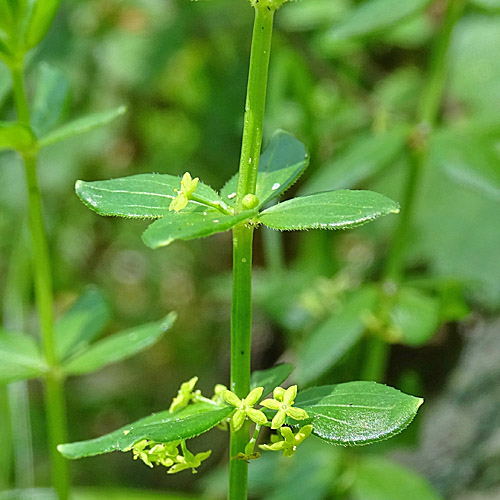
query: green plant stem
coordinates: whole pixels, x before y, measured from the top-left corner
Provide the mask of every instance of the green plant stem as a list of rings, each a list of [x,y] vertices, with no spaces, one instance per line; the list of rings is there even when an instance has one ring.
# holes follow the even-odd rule
[[[255,193],[258,165],[262,141],[262,133],[273,22],[273,11],[257,5],[255,9],[255,16],[252,41],[242,144],[236,205],[238,211],[242,211],[242,200],[246,194]],[[233,290],[231,316],[231,390],[241,398],[245,397],[250,389],[251,337],[252,319],[251,287],[253,226],[243,224],[233,228]],[[245,500],[247,496],[247,485],[248,467],[245,461],[234,458],[240,453],[244,453],[245,447],[249,439],[249,427],[248,423],[235,433],[231,433],[230,448],[229,500]]]
[[[21,61],[20,63],[14,64],[11,68],[12,79],[13,81],[14,97],[16,108],[18,116],[18,121],[26,125],[29,125],[30,119],[30,114],[25,91],[24,87],[23,68],[23,64]]]
[[[67,500],[69,496],[69,474],[67,461],[57,451],[57,444],[67,441],[66,422],[66,411],[64,402],[63,383],[55,351],[53,329],[54,320],[53,309],[52,276],[49,257],[48,245],[43,220],[41,198],[37,177],[37,168],[38,150],[34,150],[21,154],[24,162],[29,205],[29,225],[32,247],[34,280],[43,349],[46,362],[50,370],[45,379],[48,441],[52,463],[52,481],[58,496],[59,500]],[[12,67],[13,88],[19,121],[29,126],[30,116],[24,86],[22,70],[23,66],[22,62]]]
[[[231,316],[231,390],[241,398],[245,397],[249,393],[250,385],[252,309],[251,292],[253,226],[239,225],[233,231],[233,290]],[[237,432],[231,433],[230,448],[230,467],[229,500],[246,500],[248,466],[244,460],[234,459],[240,453],[244,453],[245,447],[249,439],[249,425],[245,425]]]
[[[447,56],[453,29],[460,18],[465,5],[465,0],[448,0],[447,8],[442,26],[432,51],[428,75],[418,106],[416,119],[417,125],[414,135],[413,140],[408,142],[410,157],[409,169],[404,192],[401,212],[383,274],[383,280],[398,283],[402,281],[404,268],[404,258],[410,237],[420,188],[422,183],[423,173],[427,158],[427,147],[428,137],[438,118],[444,92],[447,74]],[[378,339],[370,339],[369,344],[369,350],[365,368],[363,372],[363,378],[371,380],[384,381],[390,346]]]
[[[448,0],[447,8],[442,26],[432,51],[427,82],[422,93],[417,112],[417,128],[416,132],[417,146],[413,147],[409,144],[411,156],[410,169],[405,188],[401,214],[387,261],[383,279],[400,281],[404,262],[404,254],[408,244],[410,231],[414,218],[414,214],[419,191],[422,181],[422,176],[427,157],[427,148],[428,136],[437,121],[443,97],[447,75],[447,56],[453,29],[460,18],[465,5],[465,0]]]
[[[269,10],[265,7],[256,6],[252,42],[244,120],[244,124],[241,155],[240,159],[238,187],[236,205],[238,211],[242,211],[242,199],[246,194],[255,193],[259,160],[262,142],[263,126],[267,86],[268,72],[272,35],[274,11]]]
[[[367,348],[369,354],[362,368],[361,375],[361,380],[380,382],[384,382],[390,347],[387,342],[374,336],[370,336],[367,340]]]
[[[0,456],[0,490],[4,489],[8,489],[10,482],[10,477],[13,459],[12,436],[10,418],[11,413],[8,387],[4,384],[0,384],[0,442],[2,445],[2,452]]]

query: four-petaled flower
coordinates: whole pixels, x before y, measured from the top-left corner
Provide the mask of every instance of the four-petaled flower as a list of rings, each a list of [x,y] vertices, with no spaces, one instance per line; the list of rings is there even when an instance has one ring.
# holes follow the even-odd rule
[[[273,436],[274,442],[269,445],[265,444],[259,446],[261,449],[275,451],[282,451],[284,456],[289,457],[293,456],[297,449],[298,445],[304,441],[312,432],[312,425],[306,425],[299,429],[299,430],[295,435],[289,427],[281,427],[279,430],[284,440],[275,440],[280,438],[277,436]]]
[[[247,416],[254,422],[260,425],[265,425],[268,421],[264,413],[260,410],[255,409],[253,407],[259,400],[262,395],[263,387],[257,387],[250,392],[243,400],[239,399],[235,394],[228,390],[224,391],[223,396],[227,403],[237,408],[232,417],[231,422],[231,428],[234,433],[242,427],[246,417]]]
[[[211,454],[211,450],[194,455],[194,454],[190,452],[184,447],[184,455],[179,455],[175,458],[176,463],[170,467],[170,468],[167,472],[168,474],[172,474],[180,472],[187,469],[191,468],[193,474],[197,473],[196,468],[200,466],[202,461],[208,458]]]
[[[296,420],[303,420],[308,418],[308,415],[306,411],[302,409],[292,407],[295,398],[297,394],[297,386],[294,385],[285,390],[280,387],[275,388],[273,392],[273,399],[267,399],[259,403],[263,406],[272,410],[277,410],[277,411],[272,420],[271,429],[279,429],[284,423],[287,415],[288,416]]]
[[[172,413],[188,405],[191,400],[193,396],[193,391],[196,384],[199,378],[195,376],[188,381],[182,384],[179,390],[177,396],[173,399],[168,412]]]
[[[198,184],[199,178],[192,179],[191,175],[187,171],[183,176],[181,182],[181,189],[179,190],[175,189],[177,195],[172,201],[169,206],[169,210],[178,212],[187,206],[190,198],[196,189]]]

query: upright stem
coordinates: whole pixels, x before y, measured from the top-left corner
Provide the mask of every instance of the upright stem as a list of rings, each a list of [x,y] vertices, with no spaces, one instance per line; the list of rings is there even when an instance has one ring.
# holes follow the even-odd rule
[[[32,247],[35,294],[38,308],[41,336],[45,359],[50,370],[46,377],[45,384],[46,389],[47,431],[52,464],[52,481],[58,495],[59,500],[67,500],[69,496],[69,477],[67,461],[57,451],[57,445],[66,441],[66,414],[63,390],[63,380],[60,374],[55,350],[53,330],[54,319],[53,312],[52,276],[50,264],[48,245],[43,220],[41,197],[38,184],[36,167],[39,151],[35,150],[21,154],[24,161],[29,204],[29,225]],[[19,122],[29,125],[30,117],[23,81],[23,64],[21,60],[18,65],[12,66],[13,87]]]
[[[250,387],[251,343],[252,314],[251,288],[253,227],[241,225],[233,229],[233,290],[231,316],[231,390],[241,398],[245,397],[249,393]],[[230,446],[230,467],[229,500],[245,500],[247,489],[247,462],[235,458],[240,452],[244,452],[245,447],[249,439],[249,427],[245,425],[237,432],[231,433]]]
[[[241,155],[240,159],[238,188],[236,204],[239,211],[242,207],[242,198],[249,193],[255,193],[259,160],[262,142],[263,125],[271,44],[274,12],[266,7],[256,5],[255,14],[246,100]]]
[[[431,56],[431,60],[425,86],[422,93],[417,112],[417,128],[415,137],[417,145],[411,149],[411,159],[410,170],[405,189],[401,214],[385,269],[384,278],[396,281],[400,281],[404,260],[404,255],[408,242],[409,233],[413,220],[418,191],[421,185],[423,169],[427,158],[427,136],[432,130],[438,117],[444,92],[447,74],[447,56],[453,29],[460,18],[464,8],[466,0],[448,0],[445,16],[440,32],[436,40]]]
[[[262,141],[262,132],[267,84],[268,71],[274,11],[257,4],[255,8],[255,18],[253,32],[247,93],[236,205],[238,211],[242,210],[242,200],[246,194],[255,193],[259,160]],[[250,389],[251,337],[252,319],[251,287],[253,226],[243,224],[233,228],[233,290],[231,316],[231,390],[241,398],[245,397]],[[247,496],[247,481],[248,467],[246,462],[235,458],[240,452],[244,454],[245,446],[249,440],[249,428],[246,424],[237,433],[231,433],[230,450],[229,500],[245,500]]]

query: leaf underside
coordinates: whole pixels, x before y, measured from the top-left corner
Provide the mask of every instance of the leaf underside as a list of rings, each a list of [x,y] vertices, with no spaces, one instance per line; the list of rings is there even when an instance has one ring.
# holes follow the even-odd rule
[[[163,217],[152,224],[147,228],[142,237],[145,244],[149,247],[154,249],[167,245],[176,240],[189,240],[204,237],[221,232],[227,231],[236,225],[249,219],[253,216],[257,214],[257,211],[246,211],[236,215],[225,215],[213,209],[208,209],[205,207],[196,207],[195,209],[188,211],[183,210],[179,212],[169,212]]]
[[[175,413],[171,413],[167,410],[144,418],[98,438],[84,441],[59,445],[58,449],[66,458],[74,459],[117,451],[126,451],[137,442],[143,439],[147,439],[160,443],[165,443],[183,439],[190,439],[208,431],[230,415],[234,408],[227,406],[223,407],[201,402],[187,407]]]
[[[36,342],[33,338],[21,333],[14,333],[5,331],[0,328],[0,383],[5,383],[38,377],[46,372],[47,368]]]

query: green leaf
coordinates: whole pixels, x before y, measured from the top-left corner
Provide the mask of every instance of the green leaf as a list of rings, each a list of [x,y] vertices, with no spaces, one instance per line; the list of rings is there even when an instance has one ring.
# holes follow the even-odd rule
[[[359,226],[383,215],[399,212],[399,205],[395,202],[380,194],[369,191],[359,191],[339,190],[295,198],[273,206],[259,214],[258,218],[260,222],[274,229],[285,230],[326,229],[344,229]]]
[[[487,10],[491,11],[496,12],[500,11],[500,0],[471,0],[471,4],[477,7]]]
[[[76,355],[69,359],[63,367],[65,373],[72,375],[92,372],[112,363],[117,362],[132,356],[154,344],[171,326],[176,318],[176,313],[169,313],[162,321],[146,324],[108,337],[92,345],[82,353]]]
[[[276,387],[282,384],[290,375],[294,368],[291,364],[284,363],[265,370],[254,371],[251,376],[250,388],[253,389],[257,387],[264,387],[262,397],[268,395]]]
[[[432,161],[439,165],[450,178],[460,184],[478,191],[482,194],[487,195],[496,201],[500,200],[500,156],[495,150],[495,144],[486,140],[482,137],[473,134],[454,131],[446,131],[435,136],[431,143],[431,149]]]
[[[422,345],[432,338],[440,324],[440,303],[439,299],[417,289],[408,287],[404,287],[398,292],[393,306],[390,313],[391,323],[398,335],[395,340],[400,343],[415,346]]]
[[[0,151],[9,149],[14,150],[21,151],[32,146],[34,142],[34,138],[32,133],[29,128],[18,123],[4,122],[0,122]]]
[[[410,1],[392,0],[369,0],[359,4],[348,13],[333,29],[328,35],[334,40],[345,40],[350,38],[367,36],[381,32],[398,24],[416,15],[424,9],[430,2],[430,0],[414,0]]]
[[[93,130],[100,127],[105,126],[124,114],[127,110],[125,106],[121,106],[117,108],[109,111],[95,113],[75,120],[64,125],[56,129],[44,136],[39,140],[39,146],[44,147]]]
[[[321,191],[350,188],[354,187],[368,178],[378,173],[397,159],[404,147],[408,131],[408,127],[399,127],[383,133],[377,134],[368,133],[356,138],[351,144],[330,163],[321,167],[308,181],[300,191],[301,195],[311,194]]]
[[[263,206],[273,199],[278,197],[294,184],[307,167],[308,163],[308,155],[303,144],[287,132],[282,131],[278,131],[273,136],[265,152],[261,155],[259,165],[256,189],[256,195],[259,200],[259,206]]]
[[[47,371],[47,368],[39,349],[38,345],[34,339],[24,334],[7,332],[0,329],[0,383],[6,383],[14,381],[38,377]]]
[[[34,98],[33,109],[31,120],[31,124],[35,132],[39,137],[52,128],[57,122],[61,116],[66,100],[68,92],[68,82],[65,76],[60,70],[45,63],[40,63],[36,89]]]
[[[56,353],[59,361],[85,347],[97,337],[109,320],[110,314],[109,308],[101,292],[95,288],[90,288],[81,296],[78,299],[73,305],[55,324],[54,330]]]
[[[266,150],[260,157],[256,188],[256,195],[259,201],[259,207],[263,206],[273,199],[278,197],[294,184],[307,167],[308,163],[308,155],[303,144],[286,131],[277,131],[273,136]],[[233,205],[235,200],[238,182],[238,174],[235,174],[226,184],[221,191],[221,196],[225,203]]]
[[[154,249],[167,245],[176,240],[189,240],[204,237],[228,230],[240,223],[249,219],[257,214],[257,210],[249,210],[236,215],[225,215],[215,210],[198,207],[192,211],[187,211],[184,209],[180,212],[169,212],[162,218],[150,225],[143,234],[142,238],[145,244],[149,247]]]
[[[378,294],[374,287],[366,286],[355,291],[345,300],[340,309],[331,316],[306,338],[299,350],[297,362],[297,378],[303,385],[319,377],[332,367],[351,347],[357,343],[362,336],[366,328],[364,320],[366,313],[373,310]]]
[[[187,407],[175,413],[171,413],[167,410],[147,417],[129,425],[123,427],[111,433],[92,440],[59,445],[58,449],[66,458],[73,459],[97,455],[119,450],[126,451],[134,444],[143,439],[152,440],[156,442],[164,443],[184,439],[190,439],[208,431],[230,415],[235,408],[227,406],[223,407],[201,402]]]
[[[35,0],[34,6],[32,8],[32,12],[26,33],[25,40],[25,48],[28,49],[35,47],[45,36],[51,24],[59,6],[60,0]]]
[[[313,433],[328,443],[347,446],[370,444],[394,436],[406,428],[413,419],[422,403],[422,399],[407,395],[393,388],[373,382],[359,381],[336,385],[316,387],[300,392],[295,401],[295,405],[307,411],[310,420],[301,424],[310,422],[313,426]]]
[[[118,216],[130,218],[156,218],[177,216],[188,213],[193,210],[206,209],[205,205],[190,200],[187,207],[178,213],[169,210],[170,203],[177,194],[175,190],[181,187],[181,177],[164,174],[140,174],[132,176],[109,180],[92,182],[77,181],[75,186],[76,192],[84,204],[101,215],[110,216]],[[211,202],[216,203],[221,201],[218,194],[210,187],[198,181],[196,194]],[[221,212],[212,210],[213,213],[223,216]]]
[[[378,456],[374,457],[366,456],[361,456],[354,469],[354,481],[352,487],[353,500],[400,500],[403,498],[406,500],[441,500],[442,497],[436,493],[423,477],[403,466],[395,463],[383,457]]]

